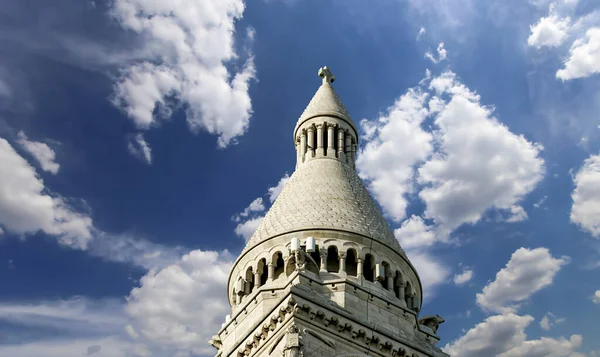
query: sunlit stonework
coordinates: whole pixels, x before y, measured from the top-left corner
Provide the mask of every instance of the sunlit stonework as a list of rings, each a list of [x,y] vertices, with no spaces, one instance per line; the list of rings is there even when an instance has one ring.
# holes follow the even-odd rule
[[[419,317],[423,292],[418,274],[398,243],[378,208],[355,171],[355,157],[359,137],[355,125],[331,84],[335,78],[326,66],[318,71],[322,84],[300,117],[294,131],[294,143],[297,154],[296,170],[233,266],[228,280],[228,296],[232,309],[221,329],[210,342],[217,350],[217,356],[283,356],[325,357],[344,356],[448,356],[435,346],[439,339],[436,329],[444,320],[438,316]]]

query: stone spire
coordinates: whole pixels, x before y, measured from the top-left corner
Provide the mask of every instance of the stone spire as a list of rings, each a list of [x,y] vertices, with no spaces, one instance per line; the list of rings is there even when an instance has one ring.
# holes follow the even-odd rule
[[[317,91],[300,117],[294,131],[294,136],[296,137],[298,129],[307,121],[313,118],[327,116],[339,119],[348,124],[353,131],[355,136],[358,137],[358,133],[356,127],[347,110],[335,91],[332,85],[335,79],[334,75],[326,65],[325,67],[320,68],[318,74],[322,79],[322,84]]]
[[[247,244],[247,249],[261,242],[290,232],[314,229],[342,231],[355,233],[378,241],[390,247],[407,259],[376,204],[355,171],[354,162],[358,140],[358,135],[353,122],[345,107],[331,85],[335,78],[329,68],[325,66],[319,69],[318,73],[322,80],[322,84],[302,114],[295,129],[295,141],[297,153],[297,165],[296,170],[271,208]]]
[[[302,115],[294,132],[294,143],[297,153],[296,169],[245,248],[232,266],[227,286],[231,312],[210,343],[217,350],[216,357],[296,357],[301,356],[450,357],[434,345],[441,339],[436,332],[444,319],[435,314],[419,319],[423,296],[422,285],[416,270],[402,250],[373,199],[357,174],[354,164],[358,135],[354,124],[331,84],[336,79],[326,66],[319,70],[322,84]]]

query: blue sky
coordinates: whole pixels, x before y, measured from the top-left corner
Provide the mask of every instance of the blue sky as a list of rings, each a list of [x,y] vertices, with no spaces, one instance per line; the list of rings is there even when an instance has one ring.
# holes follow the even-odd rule
[[[319,85],[318,68],[326,64],[334,71],[336,89],[363,135],[356,166],[425,283],[424,313],[444,316],[439,346],[455,356],[599,356],[596,319],[600,308],[600,161],[598,140],[600,99],[600,2],[589,0],[427,0],[367,1],[268,0],[182,1],[138,0],[82,1],[0,1],[0,282],[0,356],[211,356],[208,339],[217,332],[228,309],[224,288],[229,267],[294,169],[293,127]]]

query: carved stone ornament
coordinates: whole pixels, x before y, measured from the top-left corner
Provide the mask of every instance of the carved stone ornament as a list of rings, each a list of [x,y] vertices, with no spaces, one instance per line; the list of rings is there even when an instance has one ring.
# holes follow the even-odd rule
[[[302,357],[302,351],[301,347],[302,345],[299,328],[295,325],[293,325],[288,328],[286,335],[286,343],[285,347],[283,351],[283,357]]]

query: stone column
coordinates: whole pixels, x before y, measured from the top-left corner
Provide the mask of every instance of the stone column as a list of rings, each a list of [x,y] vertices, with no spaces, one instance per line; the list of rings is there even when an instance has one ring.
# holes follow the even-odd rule
[[[257,271],[257,272],[254,273],[254,286],[255,288],[259,288],[261,285],[261,273]]]
[[[346,253],[344,252],[340,252],[339,255],[339,273],[343,275],[347,274],[346,273],[346,264],[345,266],[346,258]]]
[[[357,278],[362,279],[363,277],[363,262],[362,258],[357,258]]]
[[[402,301],[406,300],[405,299],[405,292],[406,284],[402,282],[398,285],[399,289],[398,298]]]
[[[344,131],[345,130],[340,127],[338,130],[338,150],[337,148],[338,153],[338,157],[340,161],[345,161],[344,150],[344,135],[345,135]]]
[[[307,150],[308,158],[305,158],[305,162],[306,161],[312,158],[314,154],[315,147],[314,146],[314,126],[311,125],[307,130],[307,145],[308,149]]]
[[[323,135],[324,129],[324,125],[322,124],[318,124],[316,125],[317,129],[317,149],[316,156],[324,156],[324,139]]]
[[[307,135],[306,130],[302,129],[300,138],[299,159],[298,164],[302,164],[305,160],[305,156],[307,148]]]
[[[351,140],[351,136],[349,132],[346,132],[345,139],[345,144],[346,162],[349,164],[351,164]]]
[[[386,278],[387,290],[393,292],[393,284],[394,286],[393,277],[391,275],[391,274],[386,274]],[[386,268],[386,273],[387,273],[387,269]]]
[[[356,152],[357,148],[357,144],[352,144],[351,147],[351,164],[354,168],[355,166]]]
[[[327,156],[330,157],[335,157],[334,144],[334,139],[335,141],[334,134],[334,125],[330,124],[329,124],[327,130],[328,128],[328,139]]]
[[[268,282],[273,282],[275,266],[273,263],[269,263],[268,266]]]
[[[325,249],[324,251],[320,251],[321,261],[320,271],[323,272],[327,272],[327,252]]]

